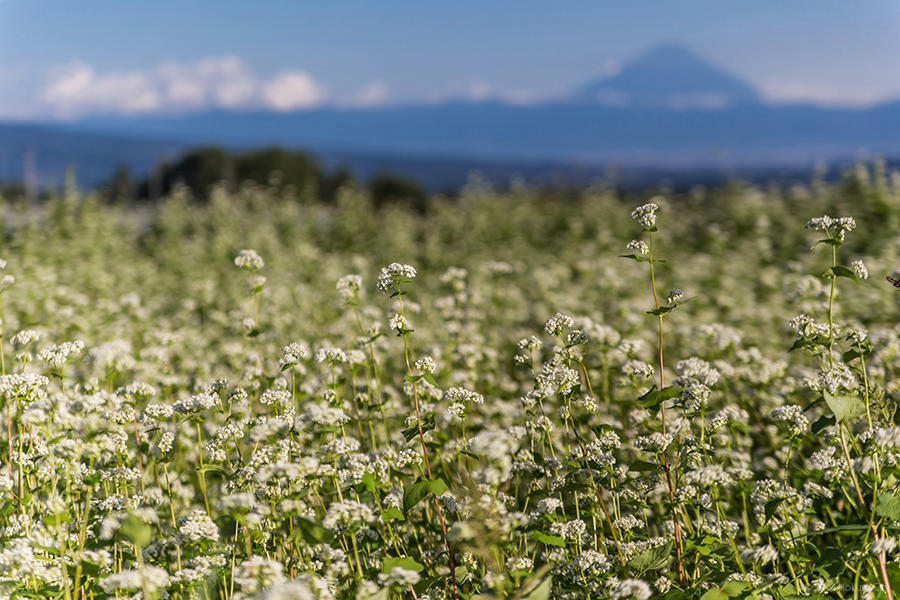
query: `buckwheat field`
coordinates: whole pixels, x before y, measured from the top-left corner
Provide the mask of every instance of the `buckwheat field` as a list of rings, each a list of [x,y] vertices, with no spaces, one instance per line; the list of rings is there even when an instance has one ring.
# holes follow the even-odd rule
[[[0,598],[291,599],[425,599],[895,598],[900,591],[900,416],[900,291],[885,279],[900,265],[900,179],[877,166],[852,169],[841,182],[766,188],[735,185],[681,194],[623,196],[601,186],[568,198],[518,187],[500,194],[473,180],[458,199],[434,199],[423,213],[396,206],[374,211],[363,194],[347,191],[331,206],[307,199],[308,194],[250,185],[195,200],[180,192],[152,206],[109,206],[71,187],[37,206],[15,197],[3,199],[2,348],[0,355]]]

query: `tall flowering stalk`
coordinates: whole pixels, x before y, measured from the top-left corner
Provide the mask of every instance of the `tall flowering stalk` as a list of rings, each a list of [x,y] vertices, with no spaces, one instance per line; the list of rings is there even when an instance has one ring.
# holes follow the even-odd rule
[[[659,387],[651,389],[642,399],[649,408],[659,408],[662,434],[660,445],[657,449],[662,458],[662,463],[670,505],[672,522],[674,530],[676,557],[679,581],[683,582],[686,576],[683,561],[683,546],[676,502],[678,479],[677,472],[674,476],[670,464],[669,446],[672,436],[667,432],[666,400],[681,393],[681,389],[674,386],[666,389],[664,370],[664,316],[686,300],[681,290],[672,290],[666,298],[666,305],[661,304],[657,288],[655,265],[662,260],[654,256],[653,233],[659,230],[656,226],[658,205],[652,202],[636,207],[631,214],[632,219],[640,224],[643,232],[648,233],[648,243],[635,239],[626,246],[635,253],[624,256],[649,265],[651,290],[654,303],[654,309],[647,311],[647,315],[656,316],[658,324],[658,343]]]
[[[416,430],[420,441],[423,459],[428,480],[424,489],[431,492],[436,513],[438,518],[448,557],[450,574],[451,592],[454,600],[459,598],[455,559],[448,535],[447,525],[437,496],[448,488],[442,480],[434,478],[424,436],[423,423],[418,394],[418,381],[424,379],[433,385],[437,385],[429,372],[416,376],[411,365],[409,336],[412,332],[405,313],[403,298],[408,292],[401,287],[405,284],[412,282],[417,273],[413,266],[393,263],[381,269],[376,286],[378,290],[398,299],[400,312],[392,316],[390,320],[391,329],[403,339],[404,358],[407,369],[407,379],[412,386],[416,423]],[[408,487],[407,494],[412,489]]]
[[[809,384],[820,393],[832,414],[822,425],[836,424],[841,449],[856,497],[858,511],[866,521],[873,540],[872,548],[879,561],[878,569],[887,599],[893,600],[893,593],[887,567],[887,545],[882,542],[887,534],[876,525],[876,517],[885,516],[884,504],[879,505],[879,496],[883,482],[879,453],[874,451],[872,458],[875,474],[871,486],[871,503],[867,502],[848,443],[848,435],[855,448],[860,448],[860,443],[854,439],[850,424],[862,415],[866,414],[869,436],[874,435],[869,386],[864,357],[873,350],[864,331],[854,330],[845,338],[850,347],[842,354],[836,354],[835,349],[840,329],[834,321],[835,302],[838,278],[846,278],[857,282],[868,277],[868,270],[862,261],[854,261],[849,267],[838,264],[836,251],[844,245],[846,234],[856,228],[856,221],[851,217],[833,218],[826,215],[808,220],[807,229],[824,232],[826,237],[815,242],[812,246],[827,245],[830,249],[831,265],[823,276],[829,283],[826,327],[819,326],[809,317],[801,314],[790,323],[799,335],[791,350],[805,348],[821,356],[822,366],[818,377]],[[861,393],[856,374],[848,363],[858,362],[863,384]],[[888,490],[884,497],[900,502],[900,497]]]

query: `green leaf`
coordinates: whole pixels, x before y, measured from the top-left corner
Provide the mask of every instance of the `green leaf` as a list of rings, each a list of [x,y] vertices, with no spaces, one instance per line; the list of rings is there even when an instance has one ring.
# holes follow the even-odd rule
[[[678,386],[668,386],[660,390],[654,384],[649,391],[640,397],[637,401],[639,405],[643,408],[653,411],[657,410],[660,405],[666,400],[678,397],[682,394],[682,388]]]
[[[129,513],[119,529],[119,533],[128,540],[132,542],[137,548],[146,548],[150,543],[152,539],[152,528],[146,523],[133,513]]]
[[[384,557],[382,567],[382,572],[388,574],[396,567],[417,572],[421,572],[425,566],[410,557]]]
[[[296,522],[297,528],[296,532],[304,539],[311,544],[322,543],[330,543],[334,537],[333,533],[329,530],[317,524],[310,520],[301,517],[297,517]]]
[[[646,257],[639,256],[634,254],[628,254],[626,255],[618,255],[620,256],[618,257],[631,259],[640,262],[650,262],[650,259]]]
[[[366,488],[370,493],[375,494],[377,486],[374,474],[370,472],[365,472],[361,479]]]
[[[531,539],[545,544],[563,548],[566,546],[565,541],[562,537],[545,533],[540,531],[534,531],[530,537]]]
[[[767,523],[775,513],[780,505],[787,499],[783,497],[767,501],[764,505],[765,519]]]
[[[720,588],[712,588],[709,590],[700,597],[700,600],[727,600],[731,597]]]
[[[68,510],[63,510],[62,512],[53,514],[44,515],[41,519],[45,524],[50,525],[56,525],[57,522],[62,523],[69,523],[72,519],[71,515]]]
[[[843,242],[834,238],[827,238],[821,239],[816,241],[810,248],[814,248],[820,244],[826,244],[835,247],[839,247],[843,245]]]
[[[667,313],[675,309],[678,306],[665,306],[652,310],[646,311],[646,314],[653,316],[659,316]]]
[[[630,471],[639,472],[651,472],[659,470],[659,466],[653,463],[646,461],[640,460],[636,460],[628,466]]]
[[[229,478],[233,475],[227,471],[222,467],[218,465],[205,465],[202,467],[196,467],[197,472],[202,473],[215,473],[224,476],[225,478]]]
[[[431,493],[437,496],[441,495],[449,489],[446,483],[439,478],[428,480],[422,480],[404,487],[403,502],[403,512],[407,513],[423,499],[427,494]]]
[[[867,525],[859,524],[855,524],[851,525],[846,525],[835,527],[818,530],[810,533],[798,536],[798,538],[810,537],[814,537],[832,533],[842,534],[844,532],[854,532],[868,529]]]
[[[431,373],[427,373],[422,376],[424,380],[428,382],[430,384],[435,387],[440,387]]]
[[[394,520],[405,521],[405,517],[403,513],[398,508],[394,507],[390,507],[382,513],[382,517],[385,522],[389,522]]]
[[[896,521],[900,521],[900,495],[893,492],[882,492],[879,496],[874,511],[880,516]]]
[[[831,267],[829,273],[836,277],[843,277],[851,279],[858,283],[860,282],[856,274],[850,269],[844,266],[839,265]]]
[[[817,433],[828,427],[836,424],[836,418],[832,415],[823,415],[813,423],[811,429],[813,433]]]
[[[627,565],[641,573],[650,570],[660,569],[666,566],[671,560],[671,554],[674,547],[674,539],[663,545],[648,549],[628,561]]]
[[[440,478],[435,478],[428,481],[428,491],[436,496],[440,496],[449,490],[448,486],[444,480]]]
[[[389,588],[383,588],[379,590],[379,591],[372,595],[367,597],[365,600],[389,600]]]
[[[860,357],[868,354],[868,351],[861,351],[857,348],[854,347],[846,351],[842,355],[842,362],[848,363]]]
[[[838,395],[834,395],[826,390],[823,394],[825,402],[833,412],[837,422],[843,422],[848,421],[864,413],[865,411],[865,403],[857,394]]]
[[[423,418],[421,424],[421,430],[423,434],[428,431],[435,429],[434,412],[428,412]],[[402,433],[406,441],[410,441],[419,435],[419,428],[418,424],[414,423],[402,431]]]
[[[721,586],[721,590],[725,593],[730,597],[735,596],[748,589],[748,584],[744,582],[740,581],[730,581],[725,583]]]
[[[799,349],[816,345],[818,340],[812,340],[804,338],[797,338],[789,349],[789,353]]]
[[[526,596],[525,596],[523,600],[549,600],[552,587],[552,577],[549,576],[545,579]]]

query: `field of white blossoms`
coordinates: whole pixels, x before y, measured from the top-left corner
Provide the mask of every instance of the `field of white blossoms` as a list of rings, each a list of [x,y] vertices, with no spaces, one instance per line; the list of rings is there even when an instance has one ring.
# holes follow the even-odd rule
[[[293,599],[702,599],[896,598],[900,591],[900,292],[884,278],[900,266],[900,177],[860,166],[839,182],[766,189],[737,185],[682,194],[624,196],[601,187],[566,196],[515,188],[501,195],[473,182],[457,200],[434,200],[423,214],[397,206],[374,211],[363,195],[347,191],[330,207],[296,194],[252,185],[195,201],[178,192],[155,207],[110,206],[70,189],[36,207],[19,198],[2,199],[0,395],[0,598]]]

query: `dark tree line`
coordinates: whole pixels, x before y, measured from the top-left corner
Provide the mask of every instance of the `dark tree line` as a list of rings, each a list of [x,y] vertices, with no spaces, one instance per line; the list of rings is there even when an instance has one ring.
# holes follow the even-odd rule
[[[213,187],[222,184],[232,189],[246,182],[250,182],[282,189],[290,187],[301,192],[311,194],[325,202],[333,202],[339,190],[346,187],[366,188],[375,207],[401,202],[423,211],[427,198],[427,192],[415,181],[387,173],[377,175],[363,185],[349,169],[342,166],[330,171],[323,168],[312,154],[275,147],[236,153],[213,145],[190,150],[174,160],[162,162],[146,177],[135,179],[128,167],[120,167],[103,189],[106,197],[113,201],[152,200],[168,195],[176,186],[186,186],[198,201],[204,201]]]

